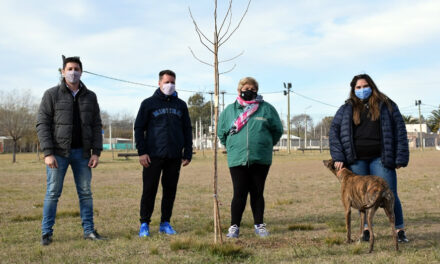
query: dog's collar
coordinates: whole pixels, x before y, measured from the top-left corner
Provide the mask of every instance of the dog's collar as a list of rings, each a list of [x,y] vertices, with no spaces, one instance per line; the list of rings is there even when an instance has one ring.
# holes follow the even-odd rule
[[[347,170],[347,168],[344,168],[340,169],[337,173],[337,177],[341,177],[340,176],[343,170]]]

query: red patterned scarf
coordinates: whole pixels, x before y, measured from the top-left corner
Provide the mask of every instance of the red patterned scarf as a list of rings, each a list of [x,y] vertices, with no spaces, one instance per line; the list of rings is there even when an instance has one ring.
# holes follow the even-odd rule
[[[237,133],[245,126],[249,119],[251,115],[255,113],[258,109],[261,102],[263,102],[263,99],[261,95],[258,95],[255,99],[250,101],[246,101],[239,96],[237,97],[237,101],[240,105],[244,107],[244,110],[237,118],[232,124],[230,129],[229,132],[231,135]]]

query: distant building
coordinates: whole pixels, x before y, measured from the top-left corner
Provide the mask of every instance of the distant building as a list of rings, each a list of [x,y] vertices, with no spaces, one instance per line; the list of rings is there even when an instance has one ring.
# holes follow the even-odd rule
[[[406,129],[408,133],[411,132],[416,132],[416,133],[420,132],[420,124],[406,124]],[[425,124],[421,124],[421,132],[424,133],[429,133],[431,132],[429,128],[426,123]]]
[[[406,124],[407,135],[408,139],[408,143],[410,148],[417,148],[421,146],[420,141],[420,124]],[[427,125],[428,124],[421,124],[421,129],[423,141],[423,146],[426,147],[434,147],[436,138],[438,135],[431,132],[431,131]]]
[[[297,136],[291,135],[290,136],[290,141],[291,149],[301,148],[301,138]],[[278,143],[275,146],[281,149],[287,149],[288,144],[287,141],[288,137],[287,134],[283,134],[280,139]]]
[[[132,139],[124,138],[112,138],[110,143],[110,138],[104,138],[103,143],[103,149],[105,150],[109,150],[113,149],[118,150],[130,150],[134,149],[133,143]],[[111,146],[110,144],[111,142]]]
[[[12,138],[7,136],[0,136],[0,153],[11,152],[12,152],[13,144]]]

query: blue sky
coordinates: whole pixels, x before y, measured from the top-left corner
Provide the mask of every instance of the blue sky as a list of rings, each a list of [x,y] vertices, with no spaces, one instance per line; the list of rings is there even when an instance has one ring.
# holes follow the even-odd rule
[[[398,104],[403,114],[418,116],[415,99],[422,99],[422,113],[426,116],[440,104],[440,15],[440,1],[377,1],[322,1],[254,0],[241,26],[231,39],[220,50],[220,57],[224,60],[244,51],[243,55],[232,62],[222,64],[221,69],[226,70],[237,64],[233,71],[220,77],[221,90],[231,93],[225,96],[226,105],[234,101],[238,79],[247,76],[256,77],[265,100],[273,104],[284,120],[287,113],[287,99],[282,93],[284,82],[292,82],[294,93],[291,98],[291,116],[303,113],[310,114],[316,123],[324,116],[333,115],[348,96],[350,80],[358,73],[369,73],[380,89]],[[213,85],[213,69],[193,59],[188,47],[204,60],[212,61],[212,57],[199,42],[188,12],[188,6],[204,32],[211,37],[213,30],[213,1],[195,1],[191,0],[157,1],[40,1],[0,0],[0,91],[30,90],[38,103],[44,91],[58,83],[58,69],[61,65],[61,55],[82,57],[84,70],[136,82],[157,85],[157,73],[163,69],[173,69],[177,74],[177,89],[209,92]],[[123,112],[135,115],[142,100],[153,93],[154,88],[140,86],[112,81],[84,73],[82,79],[88,88],[96,92],[101,108],[111,113]],[[246,5],[246,0],[234,0],[232,24],[236,24]],[[219,17],[224,14],[227,0],[219,0]],[[179,96],[186,101],[192,93],[180,92]],[[298,94],[322,101],[330,106],[306,99]]]

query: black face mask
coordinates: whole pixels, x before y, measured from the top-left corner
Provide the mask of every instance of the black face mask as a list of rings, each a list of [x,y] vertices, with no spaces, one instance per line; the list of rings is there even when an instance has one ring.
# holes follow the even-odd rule
[[[250,101],[256,98],[257,96],[257,92],[251,91],[252,90],[247,90],[245,91],[241,91],[240,96],[243,100],[248,101]]]

